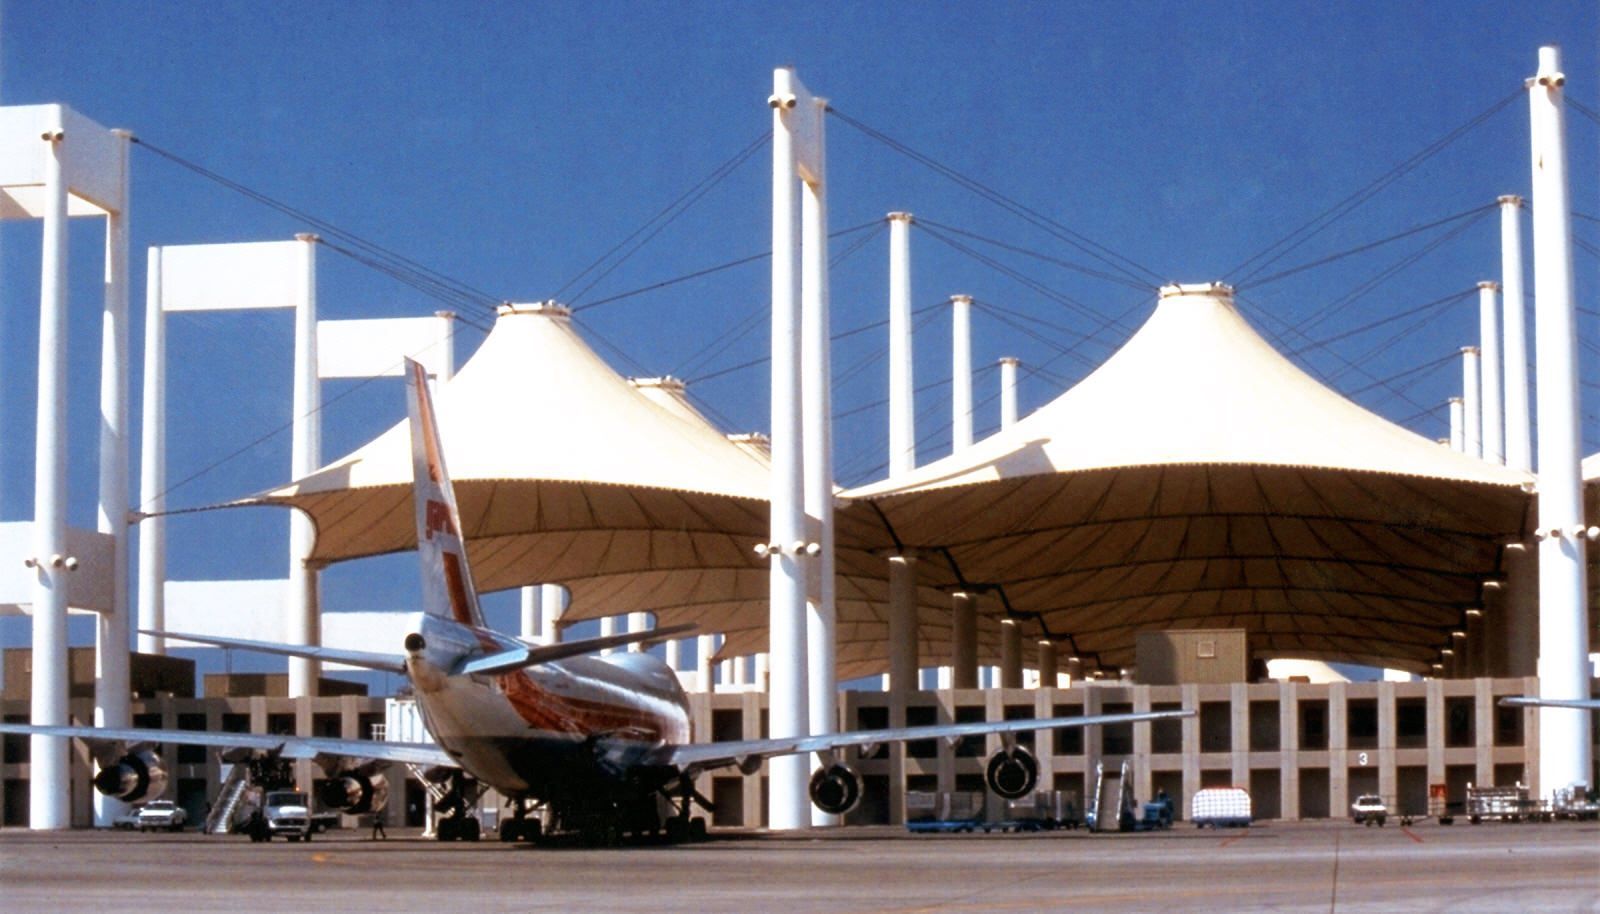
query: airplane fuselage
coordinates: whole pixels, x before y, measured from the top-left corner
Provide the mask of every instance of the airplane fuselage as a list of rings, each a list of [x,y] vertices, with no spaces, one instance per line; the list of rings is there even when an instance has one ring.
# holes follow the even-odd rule
[[[674,671],[651,654],[623,652],[605,656],[580,656],[497,675],[452,675],[448,672],[473,651],[491,646],[504,636],[434,616],[418,615],[413,628],[427,643],[421,651],[410,651],[407,662],[420,714],[438,745],[472,775],[507,796],[547,800],[570,791],[590,791],[637,778],[640,756],[666,743],[680,744],[692,741],[688,702]]]

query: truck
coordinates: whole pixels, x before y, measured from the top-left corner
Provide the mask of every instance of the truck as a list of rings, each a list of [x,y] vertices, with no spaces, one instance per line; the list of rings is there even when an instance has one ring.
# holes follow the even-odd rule
[[[1376,825],[1380,827],[1384,826],[1389,812],[1388,807],[1383,798],[1375,794],[1365,794],[1357,797],[1351,806],[1352,818],[1355,824],[1369,826]]]
[[[1163,830],[1172,828],[1175,812],[1174,803],[1165,790],[1160,790],[1154,800],[1143,804],[1141,817],[1136,826],[1136,830],[1141,831]]]
[[[187,820],[187,813],[184,808],[169,800],[156,800],[144,804],[137,813],[136,823],[139,831],[144,832],[155,830],[176,832],[182,830]]]
[[[253,842],[264,842],[280,836],[290,841],[310,841],[313,833],[313,824],[307,794],[294,790],[273,790],[266,793],[260,806],[252,813],[246,829]]]

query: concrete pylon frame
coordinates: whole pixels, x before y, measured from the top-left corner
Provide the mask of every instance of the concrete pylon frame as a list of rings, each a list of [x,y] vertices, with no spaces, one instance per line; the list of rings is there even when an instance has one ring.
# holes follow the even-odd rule
[[[165,629],[165,506],[166,372],[166,314],[175,311],[293,308],[295,314],[291,473],[297,478],[320,467],[320,384],[317,342],[315,262],[316,235],[299,235],[294,241],[152,247],[148,259],[140,517],[141,542],[139,566],[140,628]],[[304,565],[315,535],[310,519],[297,511],[290,521],[288,576],[290,583],[284,641],[300,644],[318,644],[317,572]],[[290,698],[315,695],[319,663],[292,657],[288,662]],[[166,646],[159,637],[141,635],[141,650],[164,654]]]
[[[129,715],[127,569],[127,499],[129,456],[127,448],[127,259],[129,200],[128,132],[108,130],[62,105],[0,107],[0,219],[41,219],[42,237],[34,496],[30,555],[22,558],[34,575],[28,599],[32,609],[32,723],[47,725],[68,724],[67,616],[74,577],[79,574],[79,557],[69,553],[67,520],[68,302],[68,220],[75,215],[107,217],[103,287],[98,533],[110,542],[109,567],[92,570],[110,579],[111,598],[97,609],[96,722],[127,723]],[[30,737],[31,781],[28,825],[38,831],[70,827],[68,740],[34,735]],[[96,804],[97,819],[108,823],[122,805],[113,802]]]

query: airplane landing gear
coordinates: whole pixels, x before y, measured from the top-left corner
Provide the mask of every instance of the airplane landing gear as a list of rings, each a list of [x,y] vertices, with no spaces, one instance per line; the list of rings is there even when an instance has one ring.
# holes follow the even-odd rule
[[[450,776],[450,788],[438,805],[444,811],[436,825],[436,837],[440,842],[457,840],[475,842],[481,839],[481,825],[477,817],[468,812],[477,802],[484,789],[477,781],[469,778],[461,771],[454,771]]]
[[[705,817],[692,815],[694,805],[698,803],[704,809],[714,812],[714,805],[694,788],[692,780],[685,778],[680,783],[679,812],[667,820],[665,826],[667,840],[671,843],[698,842],[706,840],[707,829]]]
[[[511,800],[512,820],[501,823],[499,831],[500,840],[507,843],[521,841],[537,841],[542,835],[542,824],[540,820],[528,818],[528,804],[525,799]]]

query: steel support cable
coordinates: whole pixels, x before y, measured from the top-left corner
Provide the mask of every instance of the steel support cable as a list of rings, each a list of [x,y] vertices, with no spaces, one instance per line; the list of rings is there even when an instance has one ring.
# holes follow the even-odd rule
[[[502,300],[467,284],[431,269],[416,261],[298,208],[258,191],[138,137],[131,137],[130,142],[166,160],[280,213],[302,222],[322,233],[339,239],[366,252],[371,256],[389,263],[395,269],[412,273],[418,280],[432,283],[465,301],[493,310]]]
[[[1570,237],[1574,246],[1599,259],[1600,259],[1600,247],[1597,247],[1592,243],[1574,234]]]
[[[998,319],[1004,319],[1001,315],[1008,315],[1019,320],[1030,322],[1076,338],[1072,345],[1054,344],[1065,354],[1071,354],[1088,364],[1087,360],[1076,352],[1085,344],[1092,341],[1099,341],[1072,328],[1042,319],[1027,313],[985,301],[974,300],[973,303],[985,311],[992,313]],[[1108,343],[1100,343],[1108,350],[1115,350],[1116,345]]]
[[[1150,290],[1150,285],[1059,258],[918,216],[913,220],[913,225],[928,228],[933,228],[1006,250],[1050,264],[1081,273],[1088,276],[1123,285],[1141,291]]]
[[[319,237],[316,243],[361,265],[388,276],[429,296],[444,303],[459,307],[463,305],[480,306],[480,302],[468,301],[441,289],[436,285],[416,276],[413,271],[397,270],[386,262],[344,247],[337,243],[326,238]],[[457,318],[465,319],[458,310]]]
[[[671,373],[680,376],[703,368],[719,355],[754,330],[767,315],[758,310],[751,313],[747,318],[689,357],[681,368],[674,368]],[[829,259],[830,268],[836,267],[879,235],[884,226],[883,222],[875,222],[880,232],[870,232],[859,236],[844,250]]]
[[[1473,287],[1385,317],[1321,340],[1288,353],[1289,358],[1296,358],[1339,341],[1358,335],[1396,321],[1436,308],[1440,308],[1460,301],[1477,294],[1477,288]]]
[[[1384,282],[1419,262],[1439,248],[1463,234],[1488,215],[1490,210],[1484,210],[1474,217],[1454,227],[1410,254],[1381,270],[1343,295],[1325,304],[1299,323],[1302,329],[1309,330],[1326,320],[1340,308],[1353,302],[1372,291]]]
[[[1236,296],[1236,302],[1251,307],[1253,311],[1279,323],[1289,331],[1310,343],[1309,337],[1295,325],[1285,321],[1263,308],[1257,307],[1245,301],[1242,297]],[[1374,375],[1334,350],[1328,350],[1329,354],[1345,364],[1346,368],[1360,372],[1369,380],[1377,380]],[[1300,366],[1309,372],[1325,385],[1331,388],[1334,386],[1332,379],[1311,363],[1307,362]],[[1416,406],[1422,406],[1391,386],[1392,392]],[[1279,337],[1280,349],[1288,349]]]
[[[1418,332],[1424,327],[1445,313],[1445,308],[1425,314],[1417,320],[1398,331],[1387,340],[1360,356],[1358,362],[1348,362],[1345,368],[1338,369],[1331,375],[1331,381],[1336,383],[1352,370],[1361,371],[1370,378],[1372,376],[1359,366],[1383,354]]]
[[[1273,274],[1250,283],[1248,288],[1254,289],[1285,278],[1343,259],[1360,254],[1411,236],[1475,215],[1498,209],[1500,204],[1495,203],[1473,208],[1423,225],[1411,228],[1390,236],[1369,243]]]
[[[1223,274],[1230,277],[1255,264],[1254,270],[1232,282],[1235,287],[1246,285],[1264,270],[1342,218],[1446,148],[1491,118],[1523,95],[1525,90],[1520,87],[1504,98],[1403,161],[1364,187],[1347,196],[1242,263]]]
[[[719,377],[769,362],[771,355],[767,355],[686,380],[685,384],[693,384]],[[836,342],[888,325],[888,319],[874,322],[834,334],[830,338],[830,342]],[[941,307],[946,303],[942,302],[935,305],[926,306],[912,312],[913,316],[921,315],[931,310]]]
[[[1579,102],[1569,94],[1564,94],[1563,97],[1567,105],[1584,117],[1596,124],[1600,126],[1600,114]]]
[[[681,377],[692,371],[697,371],[747,336],[763,323],[766,314],[757,308],[692,355],[669,371],[669,375]]]
[[[842,112],[830,105],[827,109],[828,113],[873,139],[900,153],[1077,249],[1122,273],[1131,280],[1159,285],[1162,278],[1151,270],[1073,230],[1061,223],[966,176],[928,156]]]
[[[648,371],[642,364],[619,346],[613,343],[603,335],[599,333],[591,326],[586,326],[584,335],[597,343],[603,348],[617,356],[627,367],[631,373],[631,376],[638,377],[647,375]]]
[[[1053,289],[1041,282],[952,238],[946,236],[936,229],[924,228],[923,232],[929,236],[1008,277],[1046,298],[1073,309],[1099,324],[1096,330],[1104,330],[1105,326],[1114,322],[1117,318],[1107,318],[1089,306]],[[1091,339],[1098,334],[1091,334],[1086,337]]]
[[[386,260],[365,255],[342,246],[326,237],[317,236],[317,243],[361,265],[390,277],[421,292],[426,295],[458,309],[465,307],[476,309],[484,307],[480,300],[466,298],[414,271],[396,268]]]
[[[1002,323],[1047,346],[1064,356],[1071,356],[1092,370],[1098,366],[1092,360],[1080,353],[1074,348],[1066,346],[1042,334],[1023,323],[1002,313],[994,312],[993,316]]]
[[[1452,353],[1418,366],[1413,367],[1349,392],[1346,396],[1352,399],[1358,396],[1378,387],[1397,382],[1407,377],[1421,373],[1455,361],[1459,357],[1459,353]]]
[[[588,273],[606,259],[615,257],[585,285],[570,297],[573,302],[579,301],[590,291],[689,210],[754,154],[766,141],[770,134],[764,134],[739,153],[659,213],[622,243],[583,272]],[[556,297],[576,282],[576,278],[562,286]],[[623,253],[616,254],[617,250],[632,241],[631,247]]]
[[[1448,403],[1442,403],[1429,407],[1425,407],[1418,412],[1396,422],[1395,424],[1405,427],[1409,427],[1413,423],[1424,418],[1429,417],[1448,406]]]
[[[771,251],[764,251],[731,261],[699,270],[677,277],[572,307],[574,313],[586,310],[710,275],[771,257]],[[829,239],[840,238],[870,228],[881,227],[881,219],[831,233]]]

